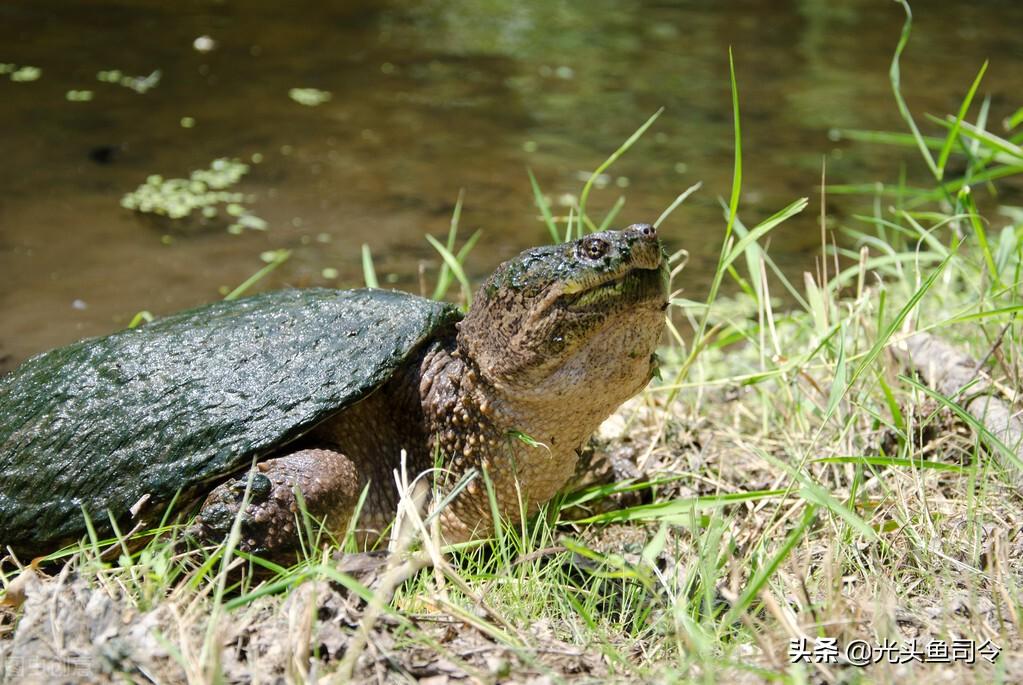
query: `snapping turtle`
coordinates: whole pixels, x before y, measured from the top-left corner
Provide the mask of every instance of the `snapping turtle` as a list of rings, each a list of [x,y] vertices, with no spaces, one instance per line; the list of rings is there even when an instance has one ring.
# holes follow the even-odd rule
[[[397,499],[393,473],[404,450],[410,475],[431,469],[438,454],[451,474],[486,468],[501,514],[519,515],[521,498],[530,513],[553,496],[573,474],[579,446],[613,410],[645,386],[652,375],[666,301],[666,269],[654,227],[639,223],[624,230],[594,233],[574,242],[530,249],[500,266],[484,284],[464,319],[452,306],[393,291],[304,289],[277,291],[185,311],[137,328],[83,341],[35,356],[0,381],[0,544],[35,552],[84,533],[83,509],[101,532],[148,522],[172,501],[190,502],[209,492],[196,521],[204,537],[224,536],[241,506],[250,464],[258,462],[242,527],[242,546],[259,551],[285,550],[296,544],[297,489],[308,511],[333,531],[343,531],[365,487],[369,486],[358,527],[371,533],[386,528]],[[450,542],[487,533],[492,510],[482,478],[475,478],[442,513],[442,531]]]

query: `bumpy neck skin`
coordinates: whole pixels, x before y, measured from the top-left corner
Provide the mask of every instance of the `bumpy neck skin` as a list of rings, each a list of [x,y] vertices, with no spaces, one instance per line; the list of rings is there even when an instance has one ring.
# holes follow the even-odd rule
[[[574,473],[578,448],[619,405],[640,390],[651,377],[650,353],[634,358],[619,356],[615,340],[622,338],[620,329],[601,335],[550,377],[548,385],[523,387],[489,377],[455,340],[438,341],[426,350],[419,365],[419,391],[428,441],[438,450],[444,467],[459,475],[476,468],[478,475],[442,515],[445,536],[449,543],[488,533],[492,527],[490,503],[482,473],[484,468],[494,487],[495,498],[501,515],[516,521],[521,513],[532,516],[541,504],[552,498]]]

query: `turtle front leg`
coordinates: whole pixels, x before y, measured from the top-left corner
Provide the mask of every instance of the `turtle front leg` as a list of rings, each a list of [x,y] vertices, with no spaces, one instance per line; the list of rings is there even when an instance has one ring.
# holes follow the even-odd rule
[[[343,533],[358,501],[360,492],[360,479],[354,463],[345,454],[323,449],[307,449],[259,463],[253,476],[248,506],[242,514],[240,550],[259,553],[272,553],[290,551],[299,548],[299,524],[301,512],[295,490],[300,491],[306,511],[332,534],[337,535]],[[245,473],[220,485],[211,492],[203,504],[196,522],[195,532],[199,538],[218,542],[226,538],[240,509],[249,474]]]

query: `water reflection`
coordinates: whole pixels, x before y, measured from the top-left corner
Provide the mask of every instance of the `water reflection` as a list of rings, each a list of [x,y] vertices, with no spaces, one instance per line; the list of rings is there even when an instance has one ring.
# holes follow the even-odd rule
[[[656,109],[666,107],[654,129],[614,168],[590,204],[597,216],[626,195],[619,224],[653,219],[682,190],[699,179],[705,186],[661,231],[673,247],[687,247],[694,257],[684,279],[690,297],[701,295],[723,226],[717,197],[727,195],[732,173],[732,129],[727,79],[727,47],[734,47],[743,105],[745,218],[755,221],[801,196],[812,196],[811,212],[773,235],[770,251],[789,270],[809,269],[820,236],[814,219],[822,159],[833,181],[862,182],[892,177],[892,151],[833,144],[826,135],[830,127],[899,128],[887,81],[887,64],[901,25],[901,9],[893,3],[863,0],[718,3],[635,1],[266,2],[25,2],[0,5],[0,61],[40,66],[43,77],[27,84],[0,80],[0,128],[4,133],[0,210],[0,353],[11,363],[43,348],[122,327],[141,308],[159,314],[215,298],[259,268],[261,251],[291,247],[294,257],[261,286],[360,283],[360,244],[372,245],[379,273],[401,288],[417,289],[417,264],[438,262],[421,234],[444,234],[459,188],[466,191],[463,227],[485,229],[469,267],[476,277],[527,245],[547,239],[535,215],[525,169],[530,167],[562,213],[581,179]],[[993,94],[993,121],[1020,104],[1014,95],[1023,91],[1023,49],[1016,29],[1023,18],[1019,2],[919,2],[914,36],[903,66],[907,97],[917,111],[951,112],[984,59],[993,59],[984,88]],[[233,236],[220,229],[181,234],[122,210],[117,201],[152,173],[181,177],[219,157],[249,158],[263,156],[241,185],[270,229]],[[133,75],[161,71],[160,84],[144,95],[95,80],[97,72],[116,68]],[[329,90],[331,100],[306,108],[287,96],[295,87]],[[837,217],[851,212],[855,200],[835,197],[829,207]],[[217,41],[214,51],[198,52],[192,42],[205,34]],[[90,101],[68,102],[68,90],[92,89]]]

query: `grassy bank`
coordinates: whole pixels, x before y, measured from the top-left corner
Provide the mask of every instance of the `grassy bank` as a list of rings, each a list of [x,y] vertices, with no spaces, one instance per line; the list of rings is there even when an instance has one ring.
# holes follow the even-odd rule
[[[119,682],[312,682],[436,680],[787,682],[1018,682],[1023,676],[1019,631],[1023,518],[1011,446],[991,442],[983,424],[963,410],[967,394],[947,397],[925,385],[905,362],[899,349],[913,331],[930,331],[971,356],[1012,402],[1019,400],[1022,329],[1023,210],[999,205],[998,182],[1023,171],[1018,118],[991,123],[988,102],[980,98],[983,69],[951,117],[918,123],[900,97],[898,59],[908,37],[909,21],[891,68],[893,91],[910,133],[841,132],[863,144],[900,145],[916,154],[931,183],[915,188],[897,177],[891,183],[822,187],[821,193],[861,193],[869,210],[847,222],[839,235],[823,229],[816,271],[793,283],[775,265],[767,248],[772,230],[797,213],[825,205],[822,197],[797,201],[764,219],[743,214],[740,98],[733,75],[736,156],[733,191],[723,205],[721,257],[706,300],[696,302],[677,292],[659,379],[605,423],[595,442],[596,461],[625,461],[634,472],[566,495],[533,521],[508,521],[493,538],[444,554],[412,505],[406,508],[391,560],[340,559],[334,546],[319,548],[312,531],[304,559],[286,568],[233,549],[192,549],[180,543],[182,528],[171,524],[139,550],[120,540],[91,540],[55,556],[63,563],[20,572],[9,557],[3,566],[6,608],[0,609],[0,655],[7,679],[95,676]],[[864,668],[840,663],[790,663],[790,641],[836,638],[837,645],[969,640],[1001,647],[993,663],[978,654],[975,665],[881,662]],[[587,215],[588,183],[570,217],[553,217],[534,181],[539,210],[556,240],[600,227],[614,219]],[[459,247],[454,230],[448,242],[431,241],[444,257],[435,296],[457,285],[466,301],[472,290],[461,269],[475,238]],[[680,253],[675,284],[686,279]],[[374,271],[366,250],[367,282]],[[631,139],[607,163],[627,152]]]

